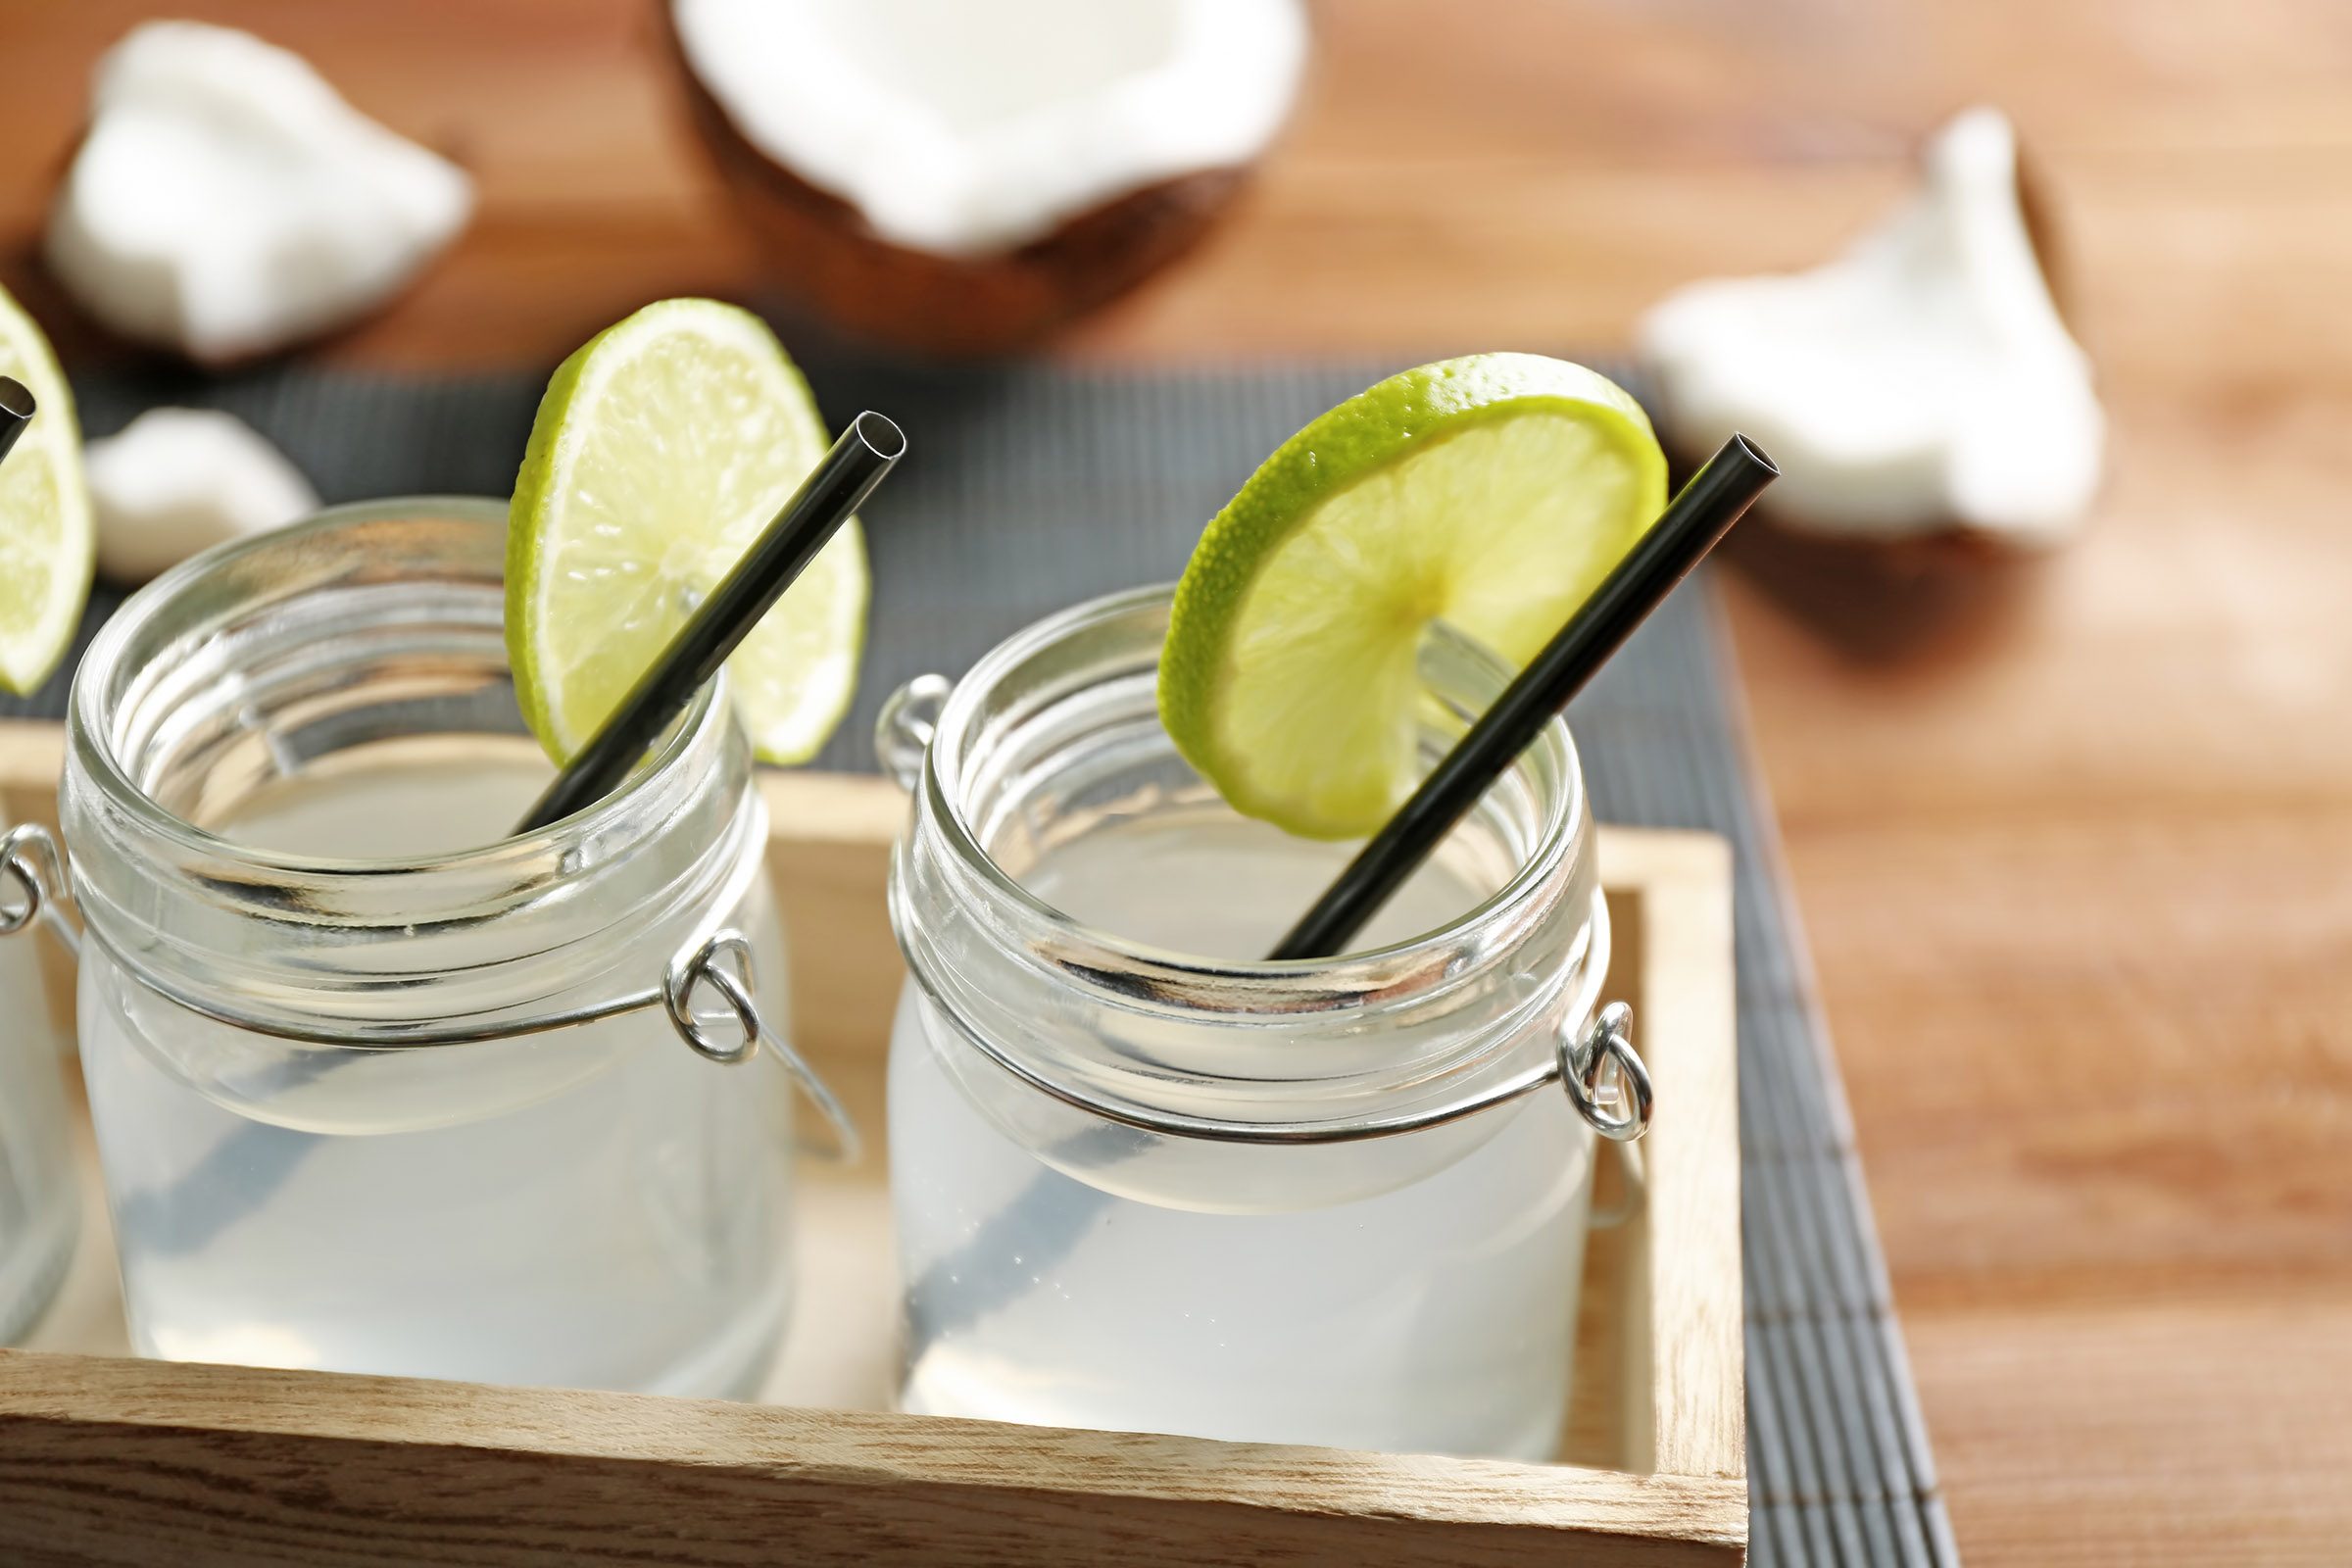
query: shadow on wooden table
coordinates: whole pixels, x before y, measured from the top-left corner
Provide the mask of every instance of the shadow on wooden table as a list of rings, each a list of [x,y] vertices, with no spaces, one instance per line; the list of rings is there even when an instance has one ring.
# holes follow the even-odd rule
[[[1800,533],[1760,515],[1725,543],[1724,559],[1845,659],[1857,663],[1887,664],[1960,656],[2004,637],[2022,620],[2036,593],[2042,559],[2010,553],[1957,535],[1892,542],[1838,539]]]

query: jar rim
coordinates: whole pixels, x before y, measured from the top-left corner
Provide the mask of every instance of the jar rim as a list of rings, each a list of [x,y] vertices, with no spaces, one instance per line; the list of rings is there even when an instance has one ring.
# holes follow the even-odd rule
[[[712,916],[764,861],[764,815],[723,688],[704,688],[630,777],[604,799],[541,830],[445,853],[370,859],[257,847],[200,825],[171,807],[175,772],[209,779],[222,734],[268,743],[315,693],[391,692],[386,722],[353,729],[319,755],[379,739],[510,727],[511,707],[480,727],[399,703],[445,670],[462,691],[503,674],[503,505],[489,498],[405,497],[330,508],[283,529],[223,545],[181,564],[133,596],[101,630],[74,676],[60,810],[73,858],[72,880],[88,936],[153,992],[222,1023],[318,1045],[457,1044],[581,1016],[612,1002],[612,962],[651,943],[661,958],[623,998],[660,1002],[661,963],[709,935]],[[282,774],[305,769],[270,746],[269,760]]]
[[[1586,817],[1584,779],[1573,739],[1563,719],[1551,718],[1534,747],[1549,748],[1564,787],[1548,800],[1536,840],[1506,882],[1476,905],[1433,929],[1378,947],[1332,956],[1290,959],[1237,959],[1190,954],[1130,939],[1071,916],[1032,892],[988,854],[960,790],[950,788],[943,775],[958,772],[986,693],[1009,671],[1047,648],[1088,628],[1170,602],[1175,585],[1160,583],[1091,599],[1031,623],[982,656],[949,695],[924,757],[920,784],[930,816],[961,865],[1040,932],[1050,932],[1074,968],[1098,974],[1104,964],[1173,980],[1182,977],[1307,992],[1281,1004],[1282,1012],[1327,1012],[1349,997],[1395,994],[1398,973],[1428,973],[1431,959],[1452,952],[1478,934],[1516,931],[1550,907],[1546,885],[1572,856],[1591,852],[1577,840]],[[1490,667],[1504,681],[1509,673],[1495,654],[1441,621],[1430,635],[1447,654]]]
[[[1513,1100],[1558,1072],[1554,1035],[1583,1026],[1606,972],[1608,936],[1585,786],[1566,725],[1555,717],[1512,768],[1518,786],[1505,804],[1513,867],[1489,896],[1431,929],[1377,948],[1327,958],[1245,961],[1166,950],[1083,922],[1032,891],[987,851],[992,813],[1004,807],[1025,822],[1022,788],[1055,770],[1056,748],[1139,745],[1172,596],[1164,584],[1102,597],[1048,616],[997,645],[949,692],[924,749],[912,828],[900,840],[890,883],[892,922],[914,984],[985,1061],[1065,1105],[1143,1132],[1225,1142],[1317,1143],[1433,1127]],[[1464,725],[1511,677],[1503,662],[1469,639],[1442,629],[1421,651],[1426,684]],[[1282,1039],[1279,1052],[1257,1051],[1257,1036]]]
[[[68,743],[80,771],[144,831],[183,852],[247,869],[296,880],[397,877],[493,868],[511,861],[540,860],[636,806],[648,793],[671,785],[683,760],[726,711],[719,704],[724,676],[698,691],[650,760],[605,797],[545,827],[479,846],[435,854],[380,858],[310,855],[239,842],[193,823],[165,808],[124,766],[106,710],[108,676],[138,634],[183,604],[192,586],[233,562],[301,545],[304,539],[360,521],[404,519],[428,509],[453,518],[505,525],[509,508],[495,497],[422,495],[335,504],[281,528],[222,543],[178,564],[137,590],[102,624],[76,667],[69,698]]]

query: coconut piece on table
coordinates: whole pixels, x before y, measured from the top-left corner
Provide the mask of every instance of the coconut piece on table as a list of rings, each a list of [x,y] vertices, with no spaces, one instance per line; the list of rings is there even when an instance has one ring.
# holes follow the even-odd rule
[[[842,325],[920,347],[976,350],[1023,343],[1131,286],[1202,234],[1284,123],[1302,75],[1308,29],[1298,0],[672,0],[672,30],[700,129],[783,278]]]
[[[49,264],[69,292],[107,327],[216,365],[261,356],[346,325],[381,306],[453,240],[471,213],[471,181],[457,166],[358,113],[299,56],[234,29],[188,22],[155,22],[137,26],[102,58],[96,70],[90,122],[52,206],[46,241]]]
[[[83,464],[96,516],[96,566],[110,580],[141,582],[213,545],[292,522],[318,510],[319,500],[307,479],[272,444],[235,416],[220,411],[163,408],[145,412],[116,435],[88,443]]]
[[[2048,547],[2072,537],[2086,515],[2100,480],[2106,424],[2087,357],[2066,329],[2022,194],[2017,137],[2003,115],[1981,107],[1954,118],[1926,147],[1918,190],[1839,258],[1806,273],[1699,282],[1670,296],[1644,318],[1639,335],[1663,433],[1680,449],[1704,452],[1737,428],[1772,451],[1783,471],[1769,508],[1776,520],[1804,531],[1877,540],[1963,533],[2014,546]]]

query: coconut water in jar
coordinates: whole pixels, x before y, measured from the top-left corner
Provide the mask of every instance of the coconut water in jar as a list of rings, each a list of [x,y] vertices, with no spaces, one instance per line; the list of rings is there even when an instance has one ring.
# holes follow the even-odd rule
[[[1605,966],[1606,923],[1574,748],[1556,723],[1343,958],[1257,962],[1347,861],[1352,846],[1304,842],[1237,815],[1176,755],[1153,710],[1152,676],[1169,608],[1164,590],[1086,605],[1018,635],[984,660],[946,701],[909,778],[915,808],[894,867],[892,911],[911,974],[897,1016],[891,1066],[892,1183],[906,1294],[904,1406],[930,1413],[1346,1446],[1544,1459],[1556,1453],[1572,1385],[1571,1350],[1593,1160],[1592,1134],[1546,1076],[1562,1035],[1587,1027]],[[1507,672],[1464,642],[1439,637],[1425,662],[1430,684],[1461,713],[1490,701]],[[1442,752],[1460,725],[1433,711],[1427,747]]]

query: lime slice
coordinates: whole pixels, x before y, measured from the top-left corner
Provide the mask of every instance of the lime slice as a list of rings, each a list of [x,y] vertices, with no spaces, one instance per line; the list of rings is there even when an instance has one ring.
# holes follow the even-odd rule
[[[830,442],[805,381],[769,329],[751,313],[705,299],[654,303],[598,335],[558,368],[538,410],[513,498],[507,560],[506,636],[523,714],[549,755],[561,762],[577,752],[825,454]],[[855,692],[869,588],[862,539],[854,519],[824,549],[728,661],[735,709],[759,755],[767,761],[802,762],[818,751],[845,715]]]
[[[1444,619],[1519,665],[1538,652],[1663,511],[1667,466],[1646,418],[1630,394],[1586,368],[1534,355],[1493,354],[1443,362],[1395,375],[1320,416],[1276,451],[1208,525],[1179,584],[1157,684],[1161,719],[1181,752],[1237,809],[1307,838],[1350,838],[1374,831],[1409,794],[1418,774],[1419,648],[1430,621]]]
[[[22,695],[40,687],[73,644],[93,576],[94,526],[80,463],[80,438],[72,396],[53,352],[39,328],[5,290],[0,290],[0,372],[21,381],[36,399],[37,412],[0,469],[0,686]]]

